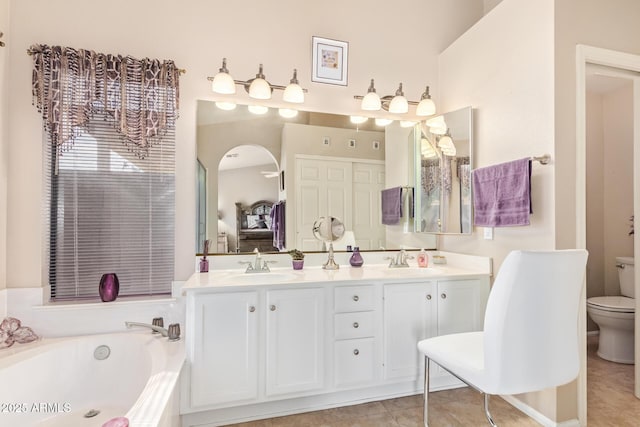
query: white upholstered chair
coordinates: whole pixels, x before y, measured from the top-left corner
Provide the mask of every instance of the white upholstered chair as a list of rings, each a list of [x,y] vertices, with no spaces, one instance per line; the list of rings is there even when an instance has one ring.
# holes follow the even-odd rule
[[[495,426],[489,411],[489,395],[508,395],[536,391],[565,384],[575,379],[579,371],[579,333],[578,329],[579,303],[584,281],[587,257],[587,250],[558,250],[554,251],[513,251],[505,259],[494,282],[487,304],[484,322],[484,331],[437,336],[419,342],[418,347],[425,359],[424,426],[428,426],[429,363],[433,361],[470,386],[484,394],[484,410],[490,425]]]

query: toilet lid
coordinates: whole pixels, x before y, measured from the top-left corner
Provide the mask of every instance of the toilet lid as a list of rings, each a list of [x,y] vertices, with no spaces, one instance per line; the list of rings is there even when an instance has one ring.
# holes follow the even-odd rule
[[[587,304],[595,307],[599,307],[611,311],[632,313],[635,312],[635,299],[627,297],[619,296],[601,296],[599,297],[593,297],[588,299]]]

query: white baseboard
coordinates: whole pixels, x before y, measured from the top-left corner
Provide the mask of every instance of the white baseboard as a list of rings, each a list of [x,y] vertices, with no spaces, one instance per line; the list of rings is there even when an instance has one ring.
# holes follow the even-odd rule
[[[546,427],[580,427],[580,422],[576,419],[565,421],[559,423],[550,419],[535,409],[519,400],[513,396],[509,395],[501,395],[502,398],[515,407],[542,425]]]

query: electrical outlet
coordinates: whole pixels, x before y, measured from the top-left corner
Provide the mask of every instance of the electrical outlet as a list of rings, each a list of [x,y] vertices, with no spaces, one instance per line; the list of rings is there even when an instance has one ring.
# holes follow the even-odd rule
[[[380,148],[380,142],[378,141],[372,141],[372,148],[375,150],[379,150]]]
[[[354,139],[349,139],[348,142],[348,147],[351,148],[355,148],[356,146],[356,140]]]
[[[493,227],[484,227],[484,239],[487,240],[493,240]]]
[[[322,144],[325,146],[329,146],[330,144],[330,137],[326,136],[325,135],[322,139]]]

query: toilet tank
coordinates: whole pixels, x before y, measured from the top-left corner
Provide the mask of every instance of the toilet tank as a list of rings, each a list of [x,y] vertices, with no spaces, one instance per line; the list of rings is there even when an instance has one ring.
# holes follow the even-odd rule
[[[634,268],[634,257],[616,257],[616,265],[618,269],[618,273],[621,293],[621,295],[626,297],[635,298]]]

